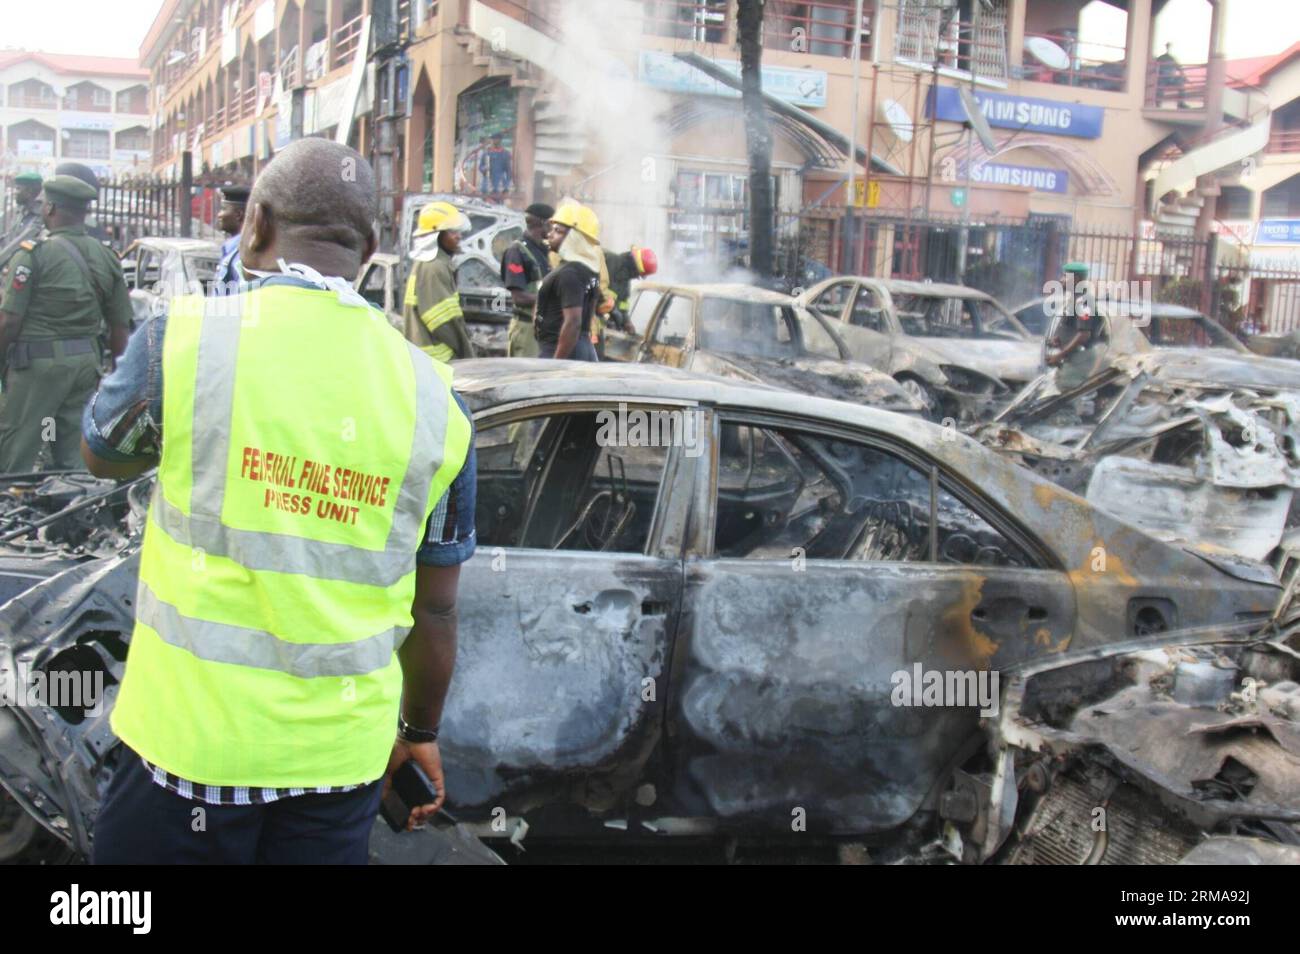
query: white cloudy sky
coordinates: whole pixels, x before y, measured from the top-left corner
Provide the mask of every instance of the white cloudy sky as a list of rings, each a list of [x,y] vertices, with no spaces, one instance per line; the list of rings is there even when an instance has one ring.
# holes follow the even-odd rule
[[[163,0],[23,0],[0,0],[0,20],[4,25],[0,40],[3,46],[71,53],[134,57]],[[1231,10],[1227,25],[1226,51],[1229,58],[1265,55],[1278,52],[1300,38],[1300,0],[1230,0]],[[1204,62],[1210,15],[1208,0],[1170,0],[1155,23],[1157,50],[1171,40],[1176,57],[1186,62]],[[1123,14],[1097,0],[1085,11],[1084,36],[1100,41],[1115,35],[1116,26],[1123,23]],[[573,2],[595,2],[599,0],[569,0]]]

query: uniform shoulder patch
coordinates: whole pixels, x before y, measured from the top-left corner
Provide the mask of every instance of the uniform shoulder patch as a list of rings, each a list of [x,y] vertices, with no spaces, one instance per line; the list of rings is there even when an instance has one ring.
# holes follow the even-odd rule
[[[38,240],[26,240],[20,243],[20,248],[29,252],[34,250],[38,244]]]
[[[26,286],[31,274],[31,270],[29,266],[20,264],[15,267],[12,282],[13,289],[18,290],[22,290]]]

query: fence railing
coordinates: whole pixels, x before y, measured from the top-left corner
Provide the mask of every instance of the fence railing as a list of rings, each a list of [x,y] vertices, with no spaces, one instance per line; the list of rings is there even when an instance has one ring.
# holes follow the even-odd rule
[[[763,43],[766,48],[845,58],[852,57],[856,0],[827,0],[814,4],[778,1],[766,4],[763,28]],[[875,0],[866,0],[863,6],[863,20],[866,25],[875,22]],[[861,29],[860,41],[862,56],[867,57],[870,52],[869,32]]]
[[[365,16],[359,16],[344,24],[334,31],[332,47],[331,68],[338,68],[350,62],[355,54],[359,42],[361,27]]]
[[[1156,59],[1148,63],[1146,74],[1146,93],[1145,106],[1155,108],[1204,109],[1206,102],[1208,64],[1180,64]]]
[[[1026,46],[1023,65],[1019,72],[1020,77],[1027,80],[1066,86],[1114,91],[1124,91],[1127,68],[1127,52],[1125,47],[1092,42],[1080,43],[1077,37],[1062,34],[1026,33]],[[1042,57],[1036,56],[1029,41],[1034,39],[1050,42],[1051,46],[1042,45],[1051,53]],[[1050,62],[1057,56],[1064,57],[1060,61]]]
[[[1300,153],[1300,129],[1273,129],[1271,133],[1264,151],[1268,153]]]

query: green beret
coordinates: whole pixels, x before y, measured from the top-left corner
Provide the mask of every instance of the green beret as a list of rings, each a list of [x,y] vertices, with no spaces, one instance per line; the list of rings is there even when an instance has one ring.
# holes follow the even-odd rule
[[[1080,262],[1070,262],[1063,266],[1063,272],[1067,274],[1074,274],[1086,278],[1089,274],[1090,269],[1086,263]]]
[[[24,171],[14,176],[14,183],[41,185],[43,181],[41,176],[38,172]]]
[[[98,194],[96,190],[80,179],[70,175],[57,175],[44,182],[44,191],[49,198],[62,199],[72,202],[88,203],[96,199]]]

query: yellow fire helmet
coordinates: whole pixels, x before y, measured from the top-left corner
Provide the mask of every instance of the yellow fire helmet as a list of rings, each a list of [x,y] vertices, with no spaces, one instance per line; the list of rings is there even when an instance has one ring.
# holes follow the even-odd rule
[[[591,209],[575,202],[566,202],[557,209],[551,221],[575,229],[594,242],[599,242],[600,232],[600,224],[598,218]]]
[[[470,227],[470,222],[467,216],[449,202],[440,201],[426,204],[420,211],[417,220],[417,228],[414,234],[416,238],[442,231],[467,231]]]

